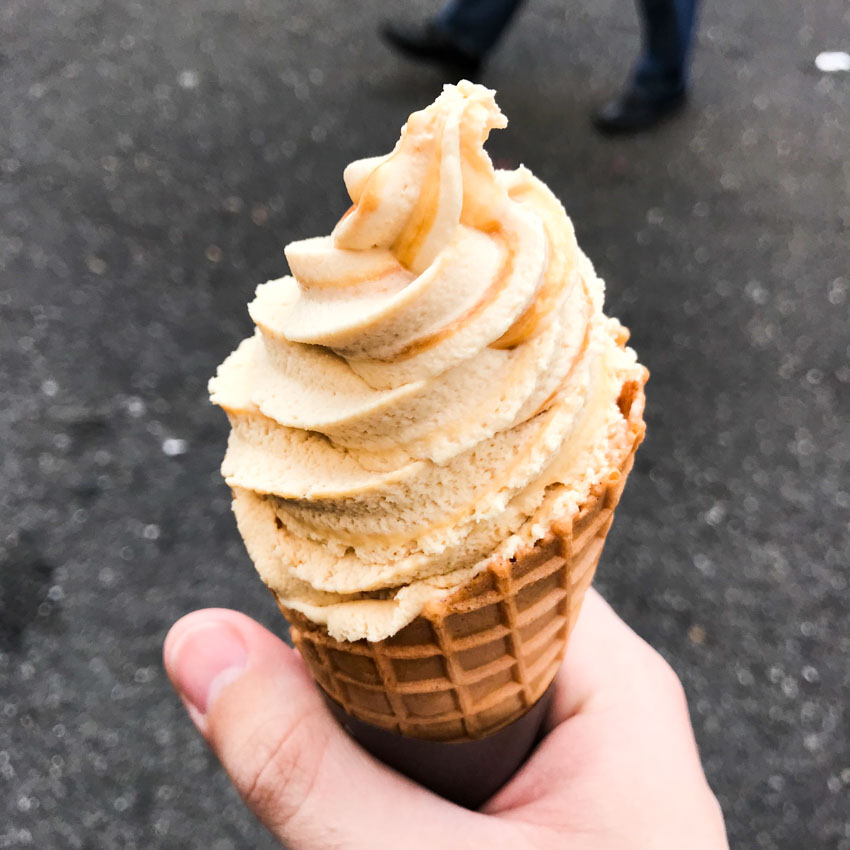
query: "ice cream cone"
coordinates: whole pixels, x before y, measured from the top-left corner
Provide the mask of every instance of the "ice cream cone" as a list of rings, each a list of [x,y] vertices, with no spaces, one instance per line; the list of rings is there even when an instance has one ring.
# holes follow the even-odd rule
[[[419,616],[398,633],[380,642],[335,640],[324,627],[279,603],[291,626],[292,638],[316,680],[330,698],[355,718],[402,735],[436,741],[461,741],[486,737],[517,720],[539,700],[554,678],[594,573],[617,505],[645,429],[643,385],[631,381],[622,388],[619,403],[634,439],[629,449],[606,479],[594,483],[587,498],[574,515],[553,520],[548,534],[509,559],[492,560],[483,571],[445,598],[430,601]]]
[[[642,433],[646,371],[626,344],[629,332],[603,312],[604,284],[578,246],[570,219],[553,193],[527,169],[495,170],[483,147],[490,130],[507,124],[490,91],[464,80],[408,119],[392,153],[350,164],[343,175],[352,203],[329,236],[300,240],[285,248],[292,275],[262,284],[249,308],[257,330],[227,358],[210,384],[212,400],[227,412],[232,428],[222,471],[234,494],[234,512],[249,555],[292,626],[293,640],[345,727],[379,758],[456,801],[475,806],[507,779],[529,752],[545,713],[545,701],[598,560]]]

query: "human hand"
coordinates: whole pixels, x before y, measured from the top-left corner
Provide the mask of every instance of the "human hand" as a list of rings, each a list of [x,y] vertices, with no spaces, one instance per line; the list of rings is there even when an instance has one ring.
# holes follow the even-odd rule
[[[289,850],[432,850],[436,848],[615,850],[718,850],[728,847],[721,811],[705,779],[692,732],[684,692],[674,672],[656,652],[625,625],[595,591],[590,590],[558,675],[544,739],[515,777],[477,813],[454,805],[389,769],[364,752],[334,721],[297,653],[247,616],[221,608],[189,613],[172,627],[164,646],[165,668],[193,720],[221,761],[248,806]]]

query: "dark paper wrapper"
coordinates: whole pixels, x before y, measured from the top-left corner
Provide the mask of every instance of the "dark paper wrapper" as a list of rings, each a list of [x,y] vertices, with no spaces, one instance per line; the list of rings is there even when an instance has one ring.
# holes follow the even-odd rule
[[[521,717],[508,726],[484,738],[458,742],[432,741],[408,737],[380,728],[349,715],[338,703],[326,696],[331,711],[349,735],[371,754],[394,769],[449,800],[471,809],[477,809],[500,789],[514,774],[525,761],[538,741],[552,694],[551,684],[542,697]]]

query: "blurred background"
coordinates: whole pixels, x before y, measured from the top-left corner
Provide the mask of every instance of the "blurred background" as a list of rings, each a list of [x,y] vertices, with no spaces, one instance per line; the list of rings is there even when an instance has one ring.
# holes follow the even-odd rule
[[[285,626],[244,552],[218,471],[228,431],[224,415],[206,402],[206,381],[251,325],[245,306],[256,284],[286,272],[282,248],[290,240],[329,232],[347,205],[340,172],[349,160],[390,150],[407,115],[436,97],[444,75],[397,59],[375,35],[381,18],[407,15],[413,4],[268,0],[6,0],[0,9],[0,826],[0,848],[273,847],[271,840],[242,805],[181,708],[160,667],[165,630],[182,613],[201,606],[235,606],[284,634]],[[850,722],[848,718],[850,451],[850,74],[818,71],[817,53],[850,48],[850,8],[844,0],[705,3],[694,57],[692,98],[683,115],[647,135],[613,142],[594,135],[587,114],[620,86],[636,51],[639,25],[631,0],[530,0],[482,76],[511,122],[488,146],[498,166],[529,165],[565,203],[583,247],[608,283],[607,310],[632,328],[634,346],[650,369],[647,434],[599,570],[598,586],[627,621],[669,659],[684,681],[707,774],[723,806],[733,847],[850,849]]]

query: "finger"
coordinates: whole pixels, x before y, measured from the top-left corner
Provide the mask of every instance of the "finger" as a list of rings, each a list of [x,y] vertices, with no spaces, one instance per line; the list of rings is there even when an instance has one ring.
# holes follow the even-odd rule
[[[564,661],[555,678],[553,700],[547,719],[547,730],[553,728],[591,704],[625,699],[628,692],[626,684],[650,672],[662,676],[672,672],[659,654],[624,622],[594,588],[589,588],[576,625],[570,637]]]
[[[717,806],[706,784],[692,730],[684,691],[676,674],[663,658],[634,632],[613,611],[595,591],[590,590],[568,647],[564,663],[556,678],[554,700],[547,722],[547,736],[515,778],[485,807],[487,812],[508,817],[537,817],[557,800],[559,816],[564,829],[581,831],[583,822],[614,823],[626,812],[631,826],[636,828],[647,815],[636,801],[664,799],[674,787],[691,789],[683,798],[688,802],[664,821],[669,825],[692,816],[698,824]],[[652,822],[643,826],[651,832]],[[710,822],[722,825],[722,818]]]
[[[296,652],[248,617],[233,611],[213,609],[192,613],[175,624],[165,641],[164,656],[167,672],[197,726],[216,753],[248,806],[279,839],[293,850],[324,850],[328,847],[382,848],[448,846],[457,830],[469,832],[473,821],[480,821],[486,831],[485,818],[452,805],[378,763],[347,737],[328,711]],[[415,837],[411,839],[411,822],[417,821]]]

